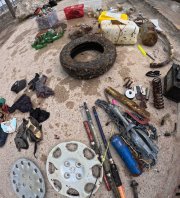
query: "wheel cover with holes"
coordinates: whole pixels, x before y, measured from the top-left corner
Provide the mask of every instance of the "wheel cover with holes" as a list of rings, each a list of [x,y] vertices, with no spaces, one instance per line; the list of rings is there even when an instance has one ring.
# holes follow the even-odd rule
[[[91,194],[92,189],[86,192],[86,185],[94,185],[96,182],[96,186],[94,189],[93,194],[97,191],[102,181],[103,169],[95,153],[95,152],[84,144],[74,141],[70,141],[72,142],[67,142],[61,143],[54,147],[49,154],[47,160],[46,166],[47,176],[49,181],[55,190],[61,194],[70,197],[77,197],[84,198]],[[95,165],[102,168],[99,169],[100,173],[98,177],[93,176],[92,169]],[[93,159],[88,159],[83,155],[86,150],[92,153]],[[66,147],[73,145],[77,147],[75,151],[71,151]],[[53,164],[54,169],[52,173],[49,168],[50,164]],[[74,190],[78,194],[69,193],[70,190]],[[57,150],[59,151],[59,155],[55,155]],[[59,182],[59,185],[56,183]]]
[[[67,44],[62,50],[60,54],[60,61],[62,66],[67,73],[71,76],[75,78],[82,79],[91,79],[99,76],[103,74],[109,70],[113,65],[115,61],[116,57],[116,48],[114,44],[106,38],[95,35],[86,35],[86,36],[76,39]],[[91,61],[85,62],[81,62],[74,60],[74,57],[78,54],[88,50],[95,50],[101,52],[96,59]]]
[[[10,174],[11,176],[11,180],[13,188],[13,189],[19,198],[31,198],[29,197],[36,198],[44,198],[45,194],[45,185],[43,177],[38,167],[31,161],[23,158],[16,161],[13,166]]]

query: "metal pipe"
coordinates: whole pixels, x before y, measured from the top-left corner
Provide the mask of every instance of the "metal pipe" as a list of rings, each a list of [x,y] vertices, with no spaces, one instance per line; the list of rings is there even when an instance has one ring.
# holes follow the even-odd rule
[[[111,87],[109,87],[105,89],[105,92],[111,96],[115,99],[117,100],[128,107],[130,109],[142,116],[146,118],[149,118],[150,117],[150,113],[142,108],[136,103],[134,101],[130,100],[125,96],[120,93]]]
[[[83,123],[84,127],[90,142],[91,146],[91,148],[95,151],[98,156],[99,161],[102,163],[103,157],[101,152],[99,152],[101,151],[97,149],[97,146],[94,139],[92,132],[90,128],[90,125],[88,121],[84,119],[84,118],[83,112],[81,110],[82,116],[84,120]],[[112,190],[111,189],[110,182],[109,174],[109,170],[107,166],[106,165],[108,164],[103,163],[103,170],[104,168],[103,172],[104,172],[103,176],[103,180],[108,191]],[[90,120],[91,118],[90,112],[86,112],[89,114],[87,116]]]
[[[112,176],[114,180],[114,182],[119,192],[121,198],[125,198],[126,197],[125,194],[121,179],[120,178],[119,173],[117,167],[112,158],[112,156],[110,152],[110,149],[109,149],[107,141],[103,131],[102,126],[100,122],[99,117],[96,110],[95,106],[93,106],[93,111],[98,127],[104,144],[105,148],[106,150],[107,148],[107,152],[110,164],[111,172]]]
[[[6,3],[10,12],[12,13],[10,14],[14,17],[12,18],[16,18],[14,7],[13,7],[11,2],[9,1],[11,0],[5,0]]]
[[[90,112],[87,106],[87,104],[88,103],[84,102],[84,106],[88,122],[89,122],[89,126],[94,138],[95,143],[96,147],[96,150],[101,153],[102,153],[102,150],[100,142],[96,132],[96,130],[94,126]]]
[[[100,134],[102,138],[104,144],[107,149],[108,145],[108,144],[105,136],[100,122],[97,112],[95,106],[92,107],[95,118],[97,123]],[[108,158],[111,159],[112,157],[109,149],[108,147],[107,152]]]

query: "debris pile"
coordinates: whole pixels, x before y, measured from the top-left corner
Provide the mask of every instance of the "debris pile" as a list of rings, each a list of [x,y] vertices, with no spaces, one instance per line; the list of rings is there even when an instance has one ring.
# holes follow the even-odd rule
[[[36,154],[37,146],[37,145],[42,139],[42,125],[40,124],[48,119],[50,115],[50,113],[42,109],[38,108],[34,109],[30,96],[26,95],[25,93],[27,90],[30,91],[35,91],[37,96],[37,97],[46,98],[50,96],[54,95],[54,91],[50,88],[45,85],[45,84],[47,80],[47,76],[43,75],[41,76],[37,73],[36,73],[34,78],[28,83],[26,83],[26,79],[20,80],[21,81],[16,81],[11,88],[11,91],[15,92],[16,94],[24,90],[24,93],[17,99],[12,106],[10,106],[6,105],[6,100],[2,97],[0,101],[1,107],[1,125],[0,130],[1,128],[0,135],[0,145],[4,147],[8,134],[11,133],[17,132],[14,140],[17,148],[20,152],[21,149],[28,149],[29,145],[27,139],[29,138],[30,141],[35,143],[34,151],[34,155]],[[11,114],[16,112],[17,110],[23,113],[29,113],[29,117],[26,119],[24,118],[21,125],[18,128],[16,132],[17,123],[16,118],[15,118],[8,120],[11,116]]]
[[[93,117],[86,101],[80,108],[82,115],[84,128],[90,143],[91,149],[82,143],[74,141],[67,142],[63,142],[54,147],[48,156],[46,166],[47,176],[49,181],[55,190],[60,194],[69,197],[90,197],[99,189],[102,179],[108,191],[112,191],[114,197],[119,198],[126,198],[125,193],[126,189],[123,188],[124,181],[121,180],[121,169],[117,166],[110,148],[110,143],[121,159],[125,166],[131,176],[141,176],[144,172],[153,168],[158,162],[159,147],[158,146],[159,128],[152,123],[150,111],[149,99],[153,94],[153,102],[155,110],[158,111],[166,107],[166,100],[164,100],[164,96],[176,102],[180,102],[180,65],[174,63],[164,79],[160,70],[152,70],[167,65],[173,58],[173,47],[167,35],[160,28],[157,20],[151,20],[138,13],[134,7],[126,8],[119,4],[114,7],[104,9],[101,5],[102,1],[98,1],[96,6],[91,5],[86,2],[82,4],[74,5],[64,8],[64,16],[69,20],[84,17],[85,15],[95,18],[95,22],[90,25],[85,23],[74,26],[68,36],[70,42],[64,45],[60,53],[60,61],[61,65],[67,74],[74,78],[81,80],[86,80],[98,77],[112,69],[118,55],[116,48],[125,45],[130,45],[143,55],[151,63],[148,63],[151,70],[143,75],[151,82],[150,86],[140,84],[130,76],[126,76],[121,87],[124,90],[121,92],[118,87],[104,87],[104,93],[105,97],[101,99],[96,99],[92,108]],[[51,113],[34,105],[31,97],[28,93],[35,93],[37,98],[43,98],[56,97],[54,90],[47,85],[48,77],[42,74],[36,73],[33,79],[28,82],[24,79],[16,81],[11,87],[11,91],[20,95],[16,101],[10,106],[7,105],[8,101],[0,97],[0,147],[4,146],[9,133],[15,133],[14,143],[18,151],[29,148],[29,142],[34,142],[34,153],[35,159],[38,145],[43,139],[43,132],[42,123],[48,120]],[[40,31],[35,37],[32,47],[37,50],[53,45],[53,42],[59,39],[65,34],[66,24],[60,23],[56,12],[53,7],[57,5],[56,1],[50,0],[49,3],[33,6],[34,2],[27,1],[22,3],[21,8],[18,5],[17,12],[18,18],[23,19],[30,15],[35,15],[37,24]],[[31,161],[24,159],[20,159],[14,164],[11,175],[14,190],[19,197],[45,197],[45,192],[44,181],[39,169]],[[168,48],[168,56],[166,60],[162,61],[158,61],[151,53],[151,47],[156,46],[160,38],[167,42]],[[91,50],[97,54],[96,58],[90,61],[86,60],[81,62],[76,59],[78,55]],[[22,113],[27,113],[30,115],[22,120],[21,124],[17,123],[16,114],[19,110]],[[134,197],[138,197],[138,183],[133,179],[130,185],[134,193]],[[177,131],[177,124],[175,121],[174,126],[171,132],[168,131],[164,133],[165,137],[175,136]],[[168,114],[163,116],[159,127],[164,126],[171,115]],[[110,119],[103,127],[101,120],[102,114]],[[36,182],[38,175],[38,192],[31,188],[30,186]],[[108,126],[112,126],[110,137],[105,134],[109,131]],[[95,34],[93,30],[96,23],[98,24],[98,30]],[[60,139],[60,135],[53,135],[56,140]],[[29,185],[28,191],[24,185]],[[24,171],[28,166],[28,172]],[[29,177],[23,176],[23,174],[30,176]],[[101,114],[98,113],[102,110]]]

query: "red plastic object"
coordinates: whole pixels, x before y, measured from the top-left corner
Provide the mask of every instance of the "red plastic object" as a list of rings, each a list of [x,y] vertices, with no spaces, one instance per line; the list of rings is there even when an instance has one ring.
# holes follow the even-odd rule
[[[84,4],[81,4],[77,5],[71,6],[64,8],[64,12],[66,16],[66,18],[67,20],[77,18],[83,17],[84,15]]]
[[[34,12],[34,15],[37,15],[41,12],[41,8],[38,7]]]

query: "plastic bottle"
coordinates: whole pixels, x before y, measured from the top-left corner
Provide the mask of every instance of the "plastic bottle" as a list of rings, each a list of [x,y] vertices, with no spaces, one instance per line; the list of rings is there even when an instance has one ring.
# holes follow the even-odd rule
[[[126,166],[131,173],[132,175],[136,175],[136,176],[141,174],[142,173],[140,169],[138,164],[131,153],[130,149],[128,147],[123,141],[119,135],[114,135],[111,139],[111,143],[112,145],[115,149],[121,158],[124,162]]]

